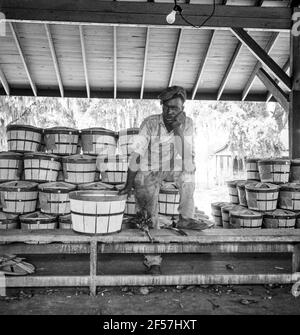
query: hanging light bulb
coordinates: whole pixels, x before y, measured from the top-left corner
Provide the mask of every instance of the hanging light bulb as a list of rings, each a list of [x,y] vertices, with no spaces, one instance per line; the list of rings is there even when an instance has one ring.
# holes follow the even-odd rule
[[[173,24],[175,22],[176,14],[177,13],[174,9],[167,15],[166,20],[168,24]]]

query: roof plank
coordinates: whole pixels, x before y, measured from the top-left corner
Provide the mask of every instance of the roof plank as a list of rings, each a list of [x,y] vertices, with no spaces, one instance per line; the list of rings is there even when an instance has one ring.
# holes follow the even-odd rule
[[[113,59],[114,67],[113,65],[114,73],[113,71],[114,83],[113,98],[116,99],[117,97],[117,28],[115,25],[113,28]]]
[[[81,25],[79,25],[80,40],[81,46],[82,56],[84,71],[85,79],[87,94],[87,98],[90,99],[90,88],[88,74],[87,66],[86,53],[85,41],[84,37],[83,26]]]
[[[51,54],[55,71],[58,83],[61,96],[62,97],[64,97],[64,90],[61,77],[60,71],[57,58],[55,49],[51,33],[50,28],[48,24],[45,24],[45,29],[48,41]]]
[[[29,71],[25,57],[21,48],[21,46],[16,32],[13,23],[9,22],[8,22],[10,28],[15,42],[17,48],[23,64],[25,71],[31,87],[35,97],[36,95],[37,97],[37,90],[35,84]]]

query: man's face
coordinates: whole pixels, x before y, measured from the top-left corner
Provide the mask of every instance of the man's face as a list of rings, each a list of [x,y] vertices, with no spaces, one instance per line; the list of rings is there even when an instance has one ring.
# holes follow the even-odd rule
[[[181,98],[177,97],[164,102],[163,105],[163,117],[165,122],[170,124],[175,121],[175,117],[183,111],[183,102]]]

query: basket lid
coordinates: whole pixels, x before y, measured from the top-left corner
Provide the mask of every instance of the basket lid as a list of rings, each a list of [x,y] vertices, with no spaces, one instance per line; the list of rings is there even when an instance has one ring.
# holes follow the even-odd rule
[[[240,181],[236,184],[237,188],[244,189],[245,189],[245,186],[250,183],[253,183],[253,181],[247,180],[243,180],[245,181]]]
[[[107,190],[111,189],[111,190],[115,188],[115,186],[118,187],[118,185],[113,185],[101,182],[102,181],[97,181],[99,182],[95,182],[80,184],[78,185],[78,189],[81,190]]]
[[[79,130],[73,128],[65,127],[50,127],[52,128],[48,128],[44,129],[44,133],[47,134],[58,134],[56,133],[63,134],[70,134],[74,135],[79,134]]]
[[[71,214],[65,214],[67,215],[63,215],[59,216],[58,221],[62,223],[70,223],[71,221]]]
[[[50,193],[68,193],[76,189],[77,187],[77,186],[73,184],[60,181],[56,182],[52,182],[40,184],[38,185],[38,189],[45,192]]]
[[[40,212],[41,211],[36,211],[36,212],[20,215],[20,221],[25,223],[28,222],[43,221],[40,223],[43,223],[52,222],[56,220],[56,216],[55,216]]]
[[[76,191],[70,192],[69,197],[70,199],[86,201],[91,201],[100,202],[98,201],[105,202],[111,202],[118,201],[127,200],[127,195],[120,195],[119,196],[118,191],[104,190],[79,190],[81,191]]]
[[[24,160],[29,159],[35,159],[46,160],[59,161],[62,159],[59,156],[51,154],[39,152],[29,152],[24,154]]]
[[[230,181],[226,181],[227,186],[231,187],[235,187],[238,185],[236,184],[240,182],[244,182],[247,180],[234,180]]]
[[[135,135],[139,134],[139,130],[141,129],[137,128],[129,128],[127,129],[123,129],[119,131],[119,136],[124,136],[128,135],[132,136],[130,135]]]
[[[280,185],[280,190],[289,191],[300,191],[300,183],[285,183],[287,184]]]
[[[277,209],[275,210],[270,212],[266,212],[263,214],[265,218],[282,218],[289,219],[296,218],[297,216],[297,214],[291,211],[283,209]]]
[[[7,159],[22,160],[23,158],[23,154],[21,153],[14,152],[10,151],[8,152],[2,151],[4,152],[0,152],[0,159]]]
[[[245,208],[241,208],[243,209],[235,209],[230,211],[231,218],[232,217],[247,219],[253,219],[257,218],[260,219],[263,217],[262,213]]]
[[[14,214],[10,213],[0,212],[0,221],[9,220],[17,220],[19,215],[18,214]]]
[[[256,182],[252,182],[250,183],[245,185],[245,189],[247,190],[267,192],[265,191],[271,191],[273,192],[279,190],[280,187],[277,185],[269,183]]]
[[[39,183],[28,181],[9,181],[11,182],[7,182],[0,184],[0,191],[33,191],[37,190],[38,184]]]
[[[89,134],[104,135],[117,137],[117,133],[116,132],[109,129],[104,128],[100,127],[90,127],[92,128],[88,128],[82,129],[80,130],[81,134]]]
[[[221,207],[221,212],[228,212],[234,210],[241,210],[245,208],[246,207],[240,206],[242,205],[231,204],[230,205],[226,205]]]
[[[83,154],[77,154],[73,155],[62,157],[62,162],[66,163],[70,162],[72,163],[76,162],[77,163],[86,162],[95,163],[97,158],[96,157],[96,156],[87,155]]]
[[[221,209],[221,207],[227,206],[232,204],[228,202],[214,202],[216,203],[211,203],[211,206],[212,208]]]
[[[271,158],[267,159],[263,159],[258,161],[258,165],[271,165],[269,164],[276,165],[290,165],[290,163],[291,163],[289,159],[279,158]]]
[[[44,129],[29,125],[13,124],[14,125],[9,125],[6,127],[6,131],[17,130],[24,130],[36,132],[42,134]]]
[[[256,163],[263,158],[251,157],[251,158],[247,158],[246,161],[246,163]]]

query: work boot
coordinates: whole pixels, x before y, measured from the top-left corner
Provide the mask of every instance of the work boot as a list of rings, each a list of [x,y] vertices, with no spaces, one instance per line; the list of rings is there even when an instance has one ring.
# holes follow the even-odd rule
[[[176,228],[183,229],[202,230],[207,229],[213,226],[214,224],[214,223],[208,220],[204,219],[198,220],[191,218],[183,218],[180,214],[179,219],[179,220],[176,224]]]
[[[162,274],[161,269],[159,265],[154,265],[150,266],[146,271],[146,274],[153,275],[160,275]]]

